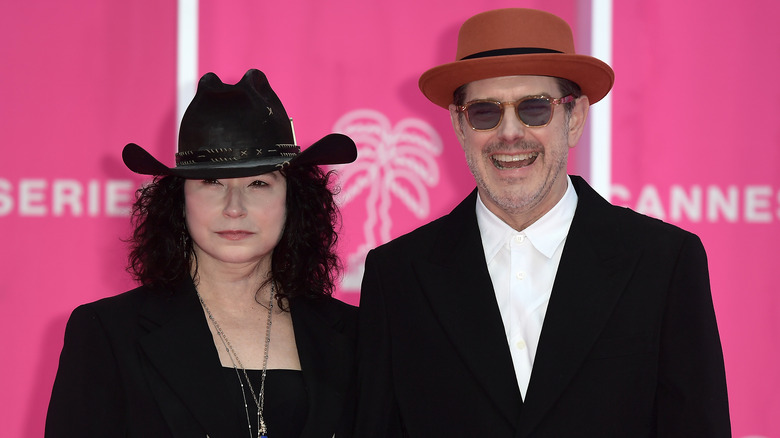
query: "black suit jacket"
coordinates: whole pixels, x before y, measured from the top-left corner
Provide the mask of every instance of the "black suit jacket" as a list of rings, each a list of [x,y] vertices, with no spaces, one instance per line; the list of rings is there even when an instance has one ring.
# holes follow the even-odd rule
[[[701,241],[691,233],[606,202],[579,177],[571,177],[578,196],[577,209],[566,240],[543,327],[525,401],[521,399],[500,314],[486,264],[475,213],[476,190],[446,216],[372,251],[368,256],[361,295],[359,331],[359,397],[357,436],[448,437],[452,436],[519,437],[730,437],[730,426],[722,354],[711,298],[706,257]]]
[[[217,351],[191,281],[186,281],[172,294],[141,287],[127,293],[78,307],[70,317],[46,421],[46,437],[190,437],[233,438],[246,436],[246,419],[238,414],[223,376]],[[350,436],[354,412],[354,363],[357,309],[334,299],[297,298],[291,302],[291,312],[300,362],[309,398],[309,411],[302,437]]]

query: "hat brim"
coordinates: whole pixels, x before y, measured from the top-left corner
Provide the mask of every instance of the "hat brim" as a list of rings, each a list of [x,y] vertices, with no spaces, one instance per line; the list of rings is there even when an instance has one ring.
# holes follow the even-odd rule
[[[496,77],[520,75],[549,76],[567,79],[577,83],[591,104],[598,102],[609,92],[614,82],[614,72],[607,64],[593,57],[583,55],[557,53],[553,54],[531,54],[509,55],[461,60],[438,66],[427,71],[419,78],[419,88],[428,99],[437,105],[446,108],[453,103],[453,93],[459,87],[470,82]]]
[[[147,175],[162,176],[171,175],[189,179],[205,179],[236,178],[254,176],[275,171],[287,166],[343,164],[353,162],[357,157],[357,150],[353,140],[342,134],[329,134],[316,142],[293,158],[280,156],[236,162],[191,164],[183,166],[171,167],[166,166],[141,147],[133,143],[128,144],[123,148],[122,157],[125,164],[132,172]]]

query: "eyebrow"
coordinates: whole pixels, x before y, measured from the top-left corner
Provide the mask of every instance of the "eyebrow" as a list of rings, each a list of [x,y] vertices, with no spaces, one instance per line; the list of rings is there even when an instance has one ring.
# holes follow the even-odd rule
[[[263,175],[267,175],[274,178],[276,180],[283,178],[280,171],[276,170],[277,171],[269,172]],[[262,175],[257,175],[260,176],[264,176]]]

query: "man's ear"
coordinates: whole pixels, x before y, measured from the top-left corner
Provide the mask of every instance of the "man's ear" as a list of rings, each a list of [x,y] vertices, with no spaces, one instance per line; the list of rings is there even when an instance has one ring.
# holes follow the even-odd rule
[[[587,96],[583,95],[575,100],[575,104],[571,112],[569,119],[568,143],[570,148],[575,147],[579,141],[584,131],[586,121],[589,109],[589,101]]]
[[[457,138],[462,147],[463,147],[465,139],[465,134],[464,129],[468,128],[462,119],[462,115],[454,104],[450,104],[448,108],[450,113],[451,121],[454,130]]]

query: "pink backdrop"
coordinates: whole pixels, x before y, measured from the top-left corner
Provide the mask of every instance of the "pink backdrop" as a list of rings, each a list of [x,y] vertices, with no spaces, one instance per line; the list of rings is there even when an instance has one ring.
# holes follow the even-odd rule
[[[134,286],[124,270],[127,211],[134,189],[144,180],[125,169],[120,158],[121,147],[133,140],[161,157],[173,157],[176,128],[176,3],[171,1],[33,0],[0,3],[0,56],[4,67],[0,79],[0,130],[4,137],[0,173],[0,322],[2,341],[0,419],[4,436],[40,437],[68,313],[78,304],[122,292]],[[770,277],[777,266],[774,245],[780,242],[780,107],[763,74],[780,68],[780,7],[773,0],[689,2],[658,0],[651,2],[615,2],[613,64],[617,77],[613,94],[613,201],[676,223],[701,235],[709,253],[714,298],[725,353],[735,437],[780,437],[780,323],[780,304]],[[452,59],[459,23],[481,10],[510,6],[540,7],[565,17],[581,40],[587,43],[589,0],[447,0],[386,2],[290,0],[273,5],[249,0],[200,0],[199,74],[213,70],[226,81],[236,81],[250,66],[263,69],[295,121],[299,142],[306,146],[331,130],[349,133],[359,142],[360,162],[341,168],[344,223],[342,253],[349,266],[339,297],[357,304],[363,254],[370,248],[445,213],[474,186],[444,111],[424,100],[415,85],[421,71]],[[586,175],[582,149],[574,156],[570,171]]]

